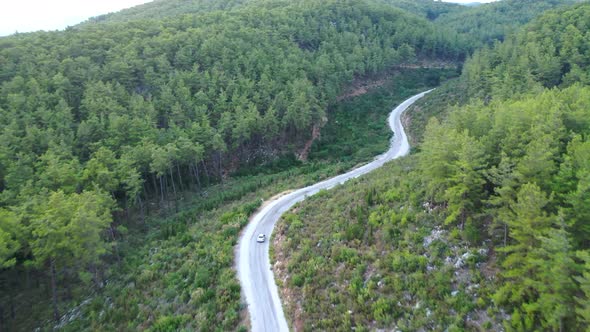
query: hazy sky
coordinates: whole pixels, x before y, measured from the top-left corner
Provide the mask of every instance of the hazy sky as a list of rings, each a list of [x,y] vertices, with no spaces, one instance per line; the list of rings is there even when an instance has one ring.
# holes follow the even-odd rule
[[[63,29],[68,26],[74,25],[83,21],[91,17],[131,7],[142,3],[149,2],[149,0],[0,0],[0,36],[4,36],[17,32],[26,32],[40,30],[52,30]]]
[[[52,30],[63,29],[68,26],[74,25],[83,21],[91,17],[116,11],[150,1],[148,0],[1,0],[0,9],[0,36],[5,36],[17,32],[26,32],[40,30]],[[453,0],[448,2],[466,3],[475,2],[491,2],[496,0]]]

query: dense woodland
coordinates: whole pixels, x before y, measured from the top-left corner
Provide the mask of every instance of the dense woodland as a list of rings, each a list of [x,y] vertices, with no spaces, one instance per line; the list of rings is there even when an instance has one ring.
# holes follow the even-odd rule
[[[587,138],[590,133],[590,95],[588,73],[590,62],[590,5],[585,4],[559,11],[550,12],[526,27],[514,37],[488,51],[479,52],[465,66],[464,77],[469,87],[480,86],[480,91],[470,90],[481,100],[452,112],[442,124],[435,120],[428,125],[422,151],[422,173],[427,186],[427,194],[433,202],[445,203],[447,211],[446,224],[457,224],[476,240],[481,240],[482,230],[486,229],[501,256],[499,289],[492,296],[494,303],[508,307],[512,316],[508,326],[516,330],[544,329],[549,330],[578,330],[588,326],[587,310],[590,299],[584,291],[586,281],[583,275],[588,246],[588,169],[590,162]]]
[[[437,18],[437,23],[451,28],[471,41],[469,43],[475,47],[493,43],[498,40],[502,41],[506,35],[516,31],[524,24],[548,10],[577,3],[584,2],[584,0],[551,0],[547,1],[527,0],[502,0],[482,6],[477,6],[469,10],[465,10],[458,12],[445,13]]]
[[[465,63],[462,77],[451,88],[463,90],[468,97],[453,97],[465,105],[450,108],[440,121],[433,117],[428,123],[418,153],[408,160],[395,163],[386,171],[301,204],[296,213],[285,217],[277,236],[285,239],[276,259],[284,262],[284,274],[289,276],[287,286],[296,295],[291,304],[293,324],[305,330],[322,329],[348,329],[339,323],[376,328],[475,330],[546,331],[583,331],[589,327],[590,293],[588,289],[589,244],[588,181],[590,162],[588,139],[590,132],[590,90],[588,78],[590,47],[590,5],[584,4],[547,13],[501,43],[478,52]],[[336,306],[336,315],[327,314],[329,305]],[[297,307],[298,299],[312,299]]]
[[[505,39],[505,34],[547,9],[569,4],[575,1],[536,1],[528,7],[512,0],[473,8],[431,1],[378,0],[314,1],[159,1],[97,18],[60,32],[39,32],[0,37],[0,288],[0,329],[49,328],[68,311],[70,323],[58,325],[65,330],[181,329],[235,329],[242,321],[239,288],[232,265],[232,245],[262,196],[334,174],[367,158],[379,144],[387,144],[384,118],[388,109],[403,98],[454,74],[442,71],[420,72],[402,71],[386,96],[356,104],[362,110],[377,107],[384,113],[366,118],[335,102],[350,82],[417,63],[460,63],[481,45],[487,45],[468,59],[458,82],[470,104],[452,111],[444,121],[430,120],[411,177],[424,179],[407,186],[415,206],[422,199],[437,208],[445,228],[459,227],[459,237],[474,244],[489,239],[497,250],[502,287],[483,304],[507,308],[514,330],[573,328],[583,326],[589,305],[584,291],[588,283],[582,262],[590,263],[587,247],[587,184],[588,82],[590,10],[587,5],[547,14]],[[314,143],[309,163],[296,162],[293,156],[324,126],[326,137]],[[392,305],[382,305],[379,324],[391,324]],[[357,228],[350,239],[368,237]],[[338,148],[343,141],[357,150]],[[510,29],[497,28],[510,20]],[[297,288],[312,280],[294,282]],[[441,319],[436,326],[451,324]]]
[[[79,275],[81,279],[98,287],[103,283],[101,258],[108,254],[120,256],[117,240],[132,226],[128,217],[132,212],[144,224],[146,213],[164,210],[172,204],[177,211],[185,190],[196,190],[220,181],[237,168],[270,160],[277,155],[295,152],[311,135],[313,128],[322,126],[326,120],[326,108],[354,76],[366,75],[422,58],[456,60],[466,56],[452,32],[438,29],[428,21],[388,6],[359,1],[327,2],[303,1],[291,4],[270,2],[226,12],[219,11],[164,19],[155,24],[150,20],[96,25],[88,24],[61,32],[18,34],[0,40],[1,81],[0,102],[1,125],[0,172],[2,215],[2,267],[9,269],[43,271],[52,286],[53,317],[60,318],[58,289],[64,279]]]
[[[228,0],[224,1],[204,0],[157,0],[148,3],[114,13],[103,15],[91,19],[86,23],[105,22],[124,22],[132,20],[145,19],[159,19],[181,15],[199,13],[210,12],[218,10],[229,10],[238,9],[242,6],[254,4],[272,4],[276,6],[278,4],[288,4],[289,2],[285,0]],[[457,4],[447,3],[437,1],[425,0],[376,0],[375,3],[390,5],[411,13],[433,20],[443,13],[455,13],[464,12],[467,8]]]

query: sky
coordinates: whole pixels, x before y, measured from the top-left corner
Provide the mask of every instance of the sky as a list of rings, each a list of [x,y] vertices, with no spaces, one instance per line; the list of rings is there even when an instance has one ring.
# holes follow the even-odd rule
[[[0,0],[0,36],[4,36],[12,34],[16,32],[27,32],[41,30],[61,30],[65,28],[79,23],[91,17],[116,11],[151,1],[147,0]]]
[[[0,0],[0,36],[4,36],[12,34],[16,32],[27,32],[41,30],[61,30],[67,27],[81,22],[91,17],[116,11],[143,3],[150,2],[150,0]],[[488,3],[496,0],[444,0],[447,2],[466,3],[477,2]]]

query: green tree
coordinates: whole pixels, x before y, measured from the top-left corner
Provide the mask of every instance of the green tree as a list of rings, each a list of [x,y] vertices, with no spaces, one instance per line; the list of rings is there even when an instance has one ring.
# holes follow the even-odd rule
[[[509,323],[505,324],[507,329],[521,331],[541,328],[556,331],[563,330],[565,321],[571,314],[571,299],[573,282],[571,278],[573,263],[571,256],[571,248],[563,225],[557,229],[552,226],[557,223],[557,217],[546,213],[544,209],[550,201],[537,185],[528,183],[523,185],[516,196],[516,200],[511,204],[512,216],[507,222],[510,228],[510,237],[514,242],[507,246],[498,250],[507,254],[502,263],[504,270],[501,274],[504,282],[494,295],[495,302],[499,304],[509,304],[513,309],[513,316]]]
[[[31,236],[30,245],[33,256],[33,265],[40,267],[48,267],[51,280],[53,312],[55,320],[59,320],[57,284],[59,267],[68,266],[80,267],[91,263],[96,263],[100,256],[108,251],[109,246],[100,236],[111,222],[111,210],[113,203],[111,198],[98,192],[86,191],[81,194],[65,194],[62,190],[50,194],[37,205],[31,217],[30,226]]]
[[[575,277],[575,279],[578,283],[581,291],[581,294],[575,298],[577,304],[576,309],[576,313],[579,318],[579,322],[578,322],[581,331],[582,329],[587,332],[590,331],[590,253],[587,251],[579,251],[576,256],[581,260],[583,264],[581,267],[582,272],[581,275]]]
[[[483,192],[483,186],[485,182],[483,175],[483,171],[486,165],[483,146],[476,138],[470,137],[467,131],[449,137],[449,139],[457,140],[458,150],[454,152],[454,160],[451,161],[450,174],[448,174],[448,186],[444,192],[443,197],[448,203],[447,209],[449,214],[445,221],[447,223],[451,223],[459,221],[462,230],[466,222],[476,210],[481,203]]]
[[[0,209],[0,269],[9,268],[16,264],[15,254],[21,249],[21,241],[24,240],[20,223],[16,213],[5,209]]]

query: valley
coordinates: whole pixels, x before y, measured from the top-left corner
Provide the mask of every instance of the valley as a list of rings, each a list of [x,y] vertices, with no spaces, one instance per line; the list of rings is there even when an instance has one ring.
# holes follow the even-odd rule
[[[167,331],[326,330],[545,331],[585,330],[590,319],[588,177],[590,7],[585,0],[505,0],[473,7],[428,0],[248,0],[244,1],[158,0],[119,12],[100,16],[61,31],[16,33],[0,40],[0,331]],[[396,120],[393,134],[386,123],[390,110],[416,94],[432,89]],[[280,318],[282,302],[284,319],[264,325],[258,318],[270,313]],[[262,208],[261,203],[284,191],[288,193]],[[400,151],[403,125],[410,139]],[[260,231],[267,236],[263,244],[253,242]],[[389,160],[408,151],[408,157]]]

